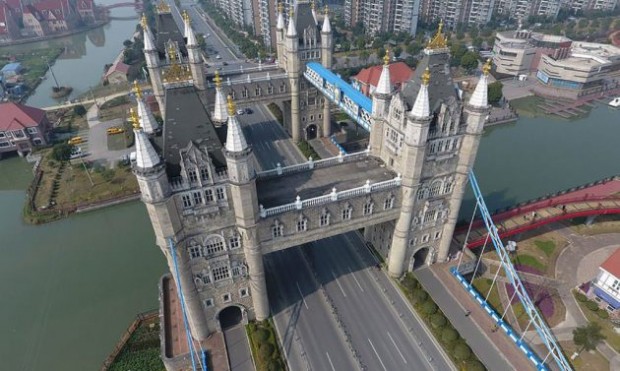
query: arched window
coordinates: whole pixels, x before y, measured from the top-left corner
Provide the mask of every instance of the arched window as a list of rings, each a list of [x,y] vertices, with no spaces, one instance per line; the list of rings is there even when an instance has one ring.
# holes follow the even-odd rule
[[[297,222],[297,232],[305,232],[307,229],[307,218],[306,218],[302,216],[301,215]]]
[[[454,183],[452,180],[449,180],[445,182],[443,192],[445,194],[451,193],[453,191]]]
[[[364,205],[363,209],[363,213],[365,216],[372,215],[374,208],[374,203],[370,200],[368,200]]]
[[[387,210],[392,209],[394,205],[394,195],[392,195],[390,194],[386,199],[384,202],[384,209]]]
[[[342,220],[350,220],[352,215],[352,208],[350,204],[346,204],[342,211]]]
[[[326,209],[324,209],[321,213],[320,215],[319,224],[321,227],[324,226],[328,226],[330,223],[330,214],[328,210]]]
[[[272,226],[272,238],[276,238],[284,236],[283,235],[283,231],[284,227],[277,219]]]
[[[433,183],[432,182],[430,189],[429,196],[432,197],[438,195],[441,189],[441,182],[437,181]]]
[[[425,188],[419,188],[417,192],[417,199],[420,200],[424,199],[425,195]]]
[[[202,256],[201,251],[201,247],[195,240],[191,240],[188,245],[188,251],[191,259],[197,258]]]

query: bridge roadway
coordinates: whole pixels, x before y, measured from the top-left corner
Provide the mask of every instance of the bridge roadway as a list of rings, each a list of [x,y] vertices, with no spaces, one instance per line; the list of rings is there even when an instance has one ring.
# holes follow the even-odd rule
[[[376,270],[374,258],[364,247],[362,240],[354,232],[315,242],[305,247],[297,247],[265,255],[268,289],[273,318],[291,370],[360,370],[359,362],[355,360],[338,322],[345,326],[351,344],[368,370],[447,370],[453,368],[440,351],[403,299],[390,283],[384,273]],[[293,164],[305,161],[302,155],[270,113],[263,105],[253,106],[254,113],[238,116],[248,142],[253,148],[261,169],[273,168],[274,163]],[[235,359],[244,358],[239,353],[230,357]],[[236,347],[233,352],[242,352],[241,347]],[[311,266],[308,262],[309,257],[315,263]],[[333,310],[337,311],[337,317],[333,314]],[[410,327],[415,335],[409,332]]]
[[[612,214],[620,214],[620,178],[612,177],[560,192],[542,199],[534,200],[495,214],[492,217],[497,227],[501,238],[509,237],[526,231],[533,230],[550,223],[579,217]],[[472,223],[472,229],[469,236],[467,246],[472,249],[483,245],[487,234],[486,229],[480,219]],[[467,230],[467,226],[463,226],[456,230],[454,240],[459,246],[463,245]]]

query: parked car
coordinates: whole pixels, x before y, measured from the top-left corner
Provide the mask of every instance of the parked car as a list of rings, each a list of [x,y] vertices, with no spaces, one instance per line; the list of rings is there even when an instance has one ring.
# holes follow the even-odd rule
[[[237,111],[237,115],[243,115],[245,112],[246,111],[242,109],[238,109]]]
[[[221,57],[218,53],[218,55],[216,55],[216,59],[221,59]]]
[[[246,108],[245,111],[246,114],[252,114],[253,112],[254,111],[250,108]]]
[[[71,138],[68,140],[68,144],[72,145],[76,145],[82,143],[84,141],[82,137],[78,136]]]
[[[117,127],[110,127],[112,128],[108,128],[106,131],[108,135],[113,135],[123,133],[125,130],[123,128]]]

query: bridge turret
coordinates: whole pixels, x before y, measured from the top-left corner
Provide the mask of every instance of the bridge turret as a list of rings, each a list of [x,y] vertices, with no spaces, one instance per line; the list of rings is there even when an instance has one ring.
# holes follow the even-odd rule
[[[376,89],[372,94],[372,115],[371,119],[373,128],[370,133],[370,137],[369,144],[371,152],[374,156],[381,157],[384,135],[384,127],[386,124],[391,98],[391,80],[389,68],[389,57],[387,51],[384,59],[384,63],[381,75]]]
[[[234,209],[236,224],[238,230],[243,239],[242,243],[250,277],[250,286],[255,316],[258,321],[266,319],[269,315],[269,307],[265,277],[261,247],[257,232],[257,225],[259,218],[259,211],[256,184],[256,173],[253,165],[255,161],[252,148],[248,145],[236,116],[234,103],[229,95],[228,100],[228,132],[224,152],[226,159],[230,184],[230,192]]]
[[[333,36],[329,16],[329,9],[326,4],[324,11],[324,17],[321,32],[321,62],[324,67],[330,69],[332,68],[332,58]],[[324,96],[323,121],[323,137],[328,137],[331,133],[331,128],[330,105],[329,100]]]
[[[221,83],[221,78],[217,70],[215,73],[214,81],[216,89],[215,96],[214,110],[212,118],[214,121],[220,124],[224,124],[228,119],[227,107],[227,103],[222,92]]]
[[[473,167],[484,127],[484,124],[490,112],[487,95],[488,83],[488,75],[491,69],[491,61],[490,58],[482,68],[483,72],[473,94],[464,109],[464,118],[466,122],[466,127],[458,157],[458,163],[456,169],[454,190],[450,202],[449,208],[450,212],[443,232],[444,236],[451,236],[453,235],[463,197],[467,187],[468,173]],[[447,238],[443,238],[438,249],[438,261],[445,261],[448,255],[451,239]]]
[[[401,154],[402,158],[398,170],[401,175],[402,195],[401,213],[395,227],[389,257],[388,271],[391,276],[396,277],[401,276],[404,270],[405,258],[409,241],[409,236],[413,219],[417,193],[421,179],[424,165],[428,132],[431,118],[428,87],[430,80],[430,70],[427,68],[420,78],[421,82],[419,91],[412,109],[408,114],[403,148]]]
[[[138,116],[141,122],[141,127],[145,134],[154,134],[159,127],[159,125],[155,119],[150,109],[144,101],[141,89],[138,84],[137,80],[134,80],[134,92],[136,97],[137,105],[137,110]]]
[[[195,35],[191,25],[191,19],[187,11],[183,11],[183,16],[185,28],[184,31],[184,35],[187,41],[186,45],[188,54],[189,63],[194,85],[199,90],[204,91],[206,87],[205,82],[205,77],[204,66],[200,49]]]
[[[278,63],[280,67],[285,68],[284,48],[285,32],[285,28],[286,26],[284,18],[284,13],[283,2],[278,2],[278,15],[276,29],[276,42]]]
[[[292,5],[291,8],[288,27],[285,42],[286,64],[286,70],[288,75],[291,95],[291,134],[292,138],[295,143],[299,142],[301,138],[300,110],[299,97],[300,64],[298,52],[299,42],[295,22],[295,16]]]
[[[164,95],[164,91],[161,73],[161,67],[159,64],[158,52],[157,51],[152,33],[149,28],[146,16],[144,13],[141,19],[141,24],[143,32],[145,60],[154,95],[161,110],[163,110],[164,106],[163,100]]]

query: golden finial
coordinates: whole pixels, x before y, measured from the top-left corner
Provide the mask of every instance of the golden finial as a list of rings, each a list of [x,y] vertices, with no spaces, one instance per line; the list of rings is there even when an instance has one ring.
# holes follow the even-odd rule
[[[489,74],[492,68],[492,60],[489,58],[483,66],[482,69],[483,73],[485,76]]]
[[[311,9],[314,10],[315,10],[315,1],[313,0],[311,2]]]
[[[291,3],[289,11],[289,16],[291,20],[294,16],[294,7]]]
[[[138,79],[134,80],[134,84],[133,88],[134,92],[135,93],[137,98],[140,99],[142,98],[142,92],[140,87],[138,83]]]
[[[168,50],[168,56],[171,64],[177,63],[176,62],[176,51],[172,43],[170,43]]]
[[[232,95],[228,95],[227,99],[227,103],[228,111],[229,116],[234,116],[236,111],[236,109],[235,104],[233,100]]]
[[[430,81],[431,75],[429,67],[427,67],[421,77],[421,80],[422,84],[428,86]]]
[[[384,65],[388,65],[390,60],[389,54],[389,50],[390,49],[386,48],[384,58],[383,56]]]
[[[145,13],[143,13],[140,21],[142,29],[145,30],[147,28],[148,24],[148,22]]]
[[[170,11],[170,6],[163,0],[161,0],[157,6],[156,7],[158,12],[161,13],[169,13]]]
[[[324,6],[324,14],[327,16],[329,13],[329,8],[327,4]]]
[[[435,49],[446,48],[447,46],[447,41],[444,35],[443,34],[443,20],[440,20],[438,30],[435,36],[429,41],[428,46],[429,49]]]
[[[130,114],[129,121],[132,125],[135,130],[137,130],[141,128],[140,123],[138,115],[136,111],[132,108],[130,108]]]
[[[214,81],[217,89],[221,87],[221,80],[222,82],[220,75],[219,76],[219,71],[216,70],[215,73]]]
[[[282,14],[284,14],[284,6],[283,2],[279,2],[278,5],[278,12]]]
[[[189,13],[188,14],[187,10],[184,10],[182,14],[183,20],[187,23],[189,24],[191,21],[191,19]]]

